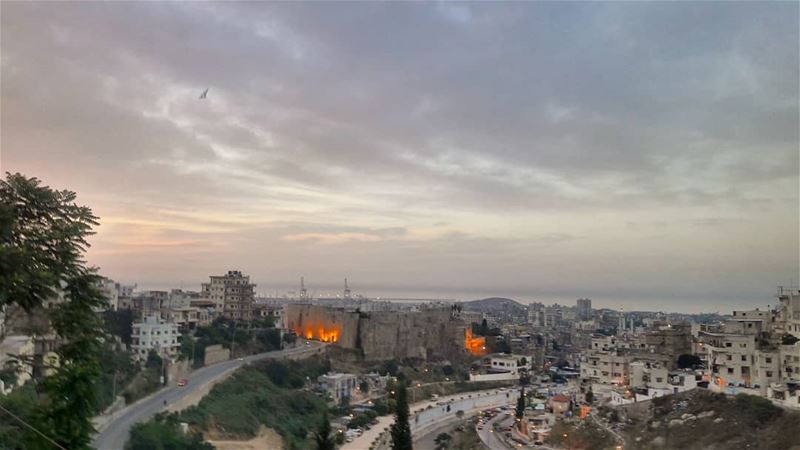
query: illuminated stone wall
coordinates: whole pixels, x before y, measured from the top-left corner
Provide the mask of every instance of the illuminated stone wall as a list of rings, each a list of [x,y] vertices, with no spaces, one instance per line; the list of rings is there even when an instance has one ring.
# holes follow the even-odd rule
[[[326,307],[307,304],[291,304],[286,307],[285,321],[286,328],[292,330],[300,337],[334,343],[346,348],[354,349],[357,347],[358,313],[345,311],[344,309]]]
[[[365,360],[381,360],[415,358],[426,360],[433,359],[449,359],[465,352],[464,340],[466,327],[461,320],[452,316],[449,308],[434,308],[416,312],[401,312],[385,311],[365,313],[348,312],[343,309],[307,304],[291,304],[286,307],[285,320],[288,328],[293,330],[300,336],[334,343],[343,348],[359,350]]]

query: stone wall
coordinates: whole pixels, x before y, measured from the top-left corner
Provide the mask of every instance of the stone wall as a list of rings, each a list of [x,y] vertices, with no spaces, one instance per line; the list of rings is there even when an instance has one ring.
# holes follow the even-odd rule
[[[364,360],[372,361],[411,358],[427,360],[432,359],[448,359],[464,352],[464,335],[466,327],[462,320],[453,317],[449,308],[431,308],[419,312],[401,311],[378,311],[369,313],[350,311],[340,308],[306,304],[293,304],[287,306],[285,316],[286,326],[302,337],[331,342],[344,349],[359,351]]]

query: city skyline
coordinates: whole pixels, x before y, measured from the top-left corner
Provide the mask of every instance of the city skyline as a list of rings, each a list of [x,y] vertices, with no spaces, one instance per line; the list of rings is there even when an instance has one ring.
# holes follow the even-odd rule
[[[324,286],[337,286],[346,275],[357,293],[424,292],[467,300],[492,295],[538,301],[587,297],[710,311],[770,304],[769,292],[800,279],[798,119],[798,3],[535,3],[497,4],[429,3],[394,4],[48,3],[5,3],[2,18],[2,138],[0,169],[38,177],[53,188],[70,189],[102,219],[87,256],[108,277],[145,286],[198,288],[208,275],[241,268],[266,290],[291,288],[302,274]]]

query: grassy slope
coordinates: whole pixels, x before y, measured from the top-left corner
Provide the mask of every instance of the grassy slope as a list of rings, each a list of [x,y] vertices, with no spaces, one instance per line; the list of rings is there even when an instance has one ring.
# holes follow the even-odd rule
[[[312,379],[324,372],[323,363],[313,359],[301,362],[266,361],[240,370],[229,379],[217,385],[196,407],[192,407],[181,413],[181,419],[202,430],[214,429],[218,435],[233,439],[247,439],[255,436],[261,424],[279,431],[288,446],[305,447],[307,434],[316,428],[326,407],[324,402],[314,394],[298,389],[307,376]]]

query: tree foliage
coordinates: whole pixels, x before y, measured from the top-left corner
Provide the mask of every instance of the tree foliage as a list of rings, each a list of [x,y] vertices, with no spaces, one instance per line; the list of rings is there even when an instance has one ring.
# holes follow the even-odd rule
[[[54,371],[39,386],[38,406],[34,415],[37,428],[63,447],[74,449],[87,447],[93,430],[91,420],[95,407],[94,384],[102,372],[97,356],[101,348],[103,333],[102,321],[94,311],[108,304],[98,288],[101,279],[94,268],[87,267],[83,255],[88,247],[87,238],[98,223],[90,208],[75,204],[76,193],[70,191],[50,189],[35,178],[28,178],[20,174],[7,174],[6,180],[0,181],[0,307],[17,306],[28,312],[38,311],[46,315],[59,344],[54,351],[59,361],[50,367]],[[30,448],[52,447],[52,443],[26,428],[21,428],[20,433]],[[42,308],[46,301],[56,299],[60,296],[65,300],[46,310]]]
[[[443,432],[437,435],[434,440],[435,444],[435,450],[445,450],[448,446],[452,439],[451,435]]]
[[[677,363],[678,367],[682,369],[687,369],[696,368],[702,365],[702,360],[697,355],[689,354],[681,354],[678,358]]]
[[[793,335],[789,334],[787,334],[782,337],[781,345],[793,345],[797,342],[800,341],[800,339],[799,339]]]
[[[397,388],[395,415],[395,421],[391,428],[391,446],[392,450],[411,450],[413,447],[412,442],[412,438],[409,421],[409,408],[407,398],[407,392],[405,384],[400,383]]]
[[[177,416],[173,414],[165,417],[161,415],[157,416],[154,421],[134,425],[131,431],[130,438],[125,448],[127,450],[213,450],[214,447],[204,441],[200,433],[190,433],[185,435],[180,432],[178,420]]]
[[[520,395],[517,402],[515,409],[515,417],[520,420],[524,415],[525,403],[526,403],[524,386],[522,386],[520,391]]]
[[[322,417],[319,428],[317,430],[314,434],[314,441],[316,446],[316,450],[335,450],[336,446],[327,412],[325,412]]]

